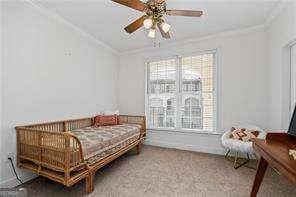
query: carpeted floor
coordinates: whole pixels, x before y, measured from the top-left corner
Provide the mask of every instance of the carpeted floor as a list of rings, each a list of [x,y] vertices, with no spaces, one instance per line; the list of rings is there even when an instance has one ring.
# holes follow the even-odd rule
[[[114,161],[97,172],[95,179],[95,191],[87,196],[94,197],[112,197],[173,197],[177,196],[192,197],[190,196],[221,197],[225,196],[234,197],[248,197],[256,171],[245,167],[234,170],[231,163],[222,156],[170,149],[148,146],[144,146],[140,155],[130,152]],[[59,184],[43,178],[38,178],[24,186],[28,189],[29,196],[36,196],[40,197],[45,196],[51,197],[68,196],[86,196],[85,191],[85,182],[83,181],[70,188],[65,187]],[[292,185],[282,177],[278,176],[273,170],[268,169],[260,189],[258,196],[275,197],[281,197],[296,196],[296,187]]]

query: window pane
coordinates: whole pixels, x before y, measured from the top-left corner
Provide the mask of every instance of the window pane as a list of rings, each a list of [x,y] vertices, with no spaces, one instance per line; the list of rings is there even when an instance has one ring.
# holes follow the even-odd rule
[[[214,55],[212,54],[197,55],[199,56],[186,57],[182,58],[181,73],[182,71],[181,83],[182,87],[181,120],[181,127],[189,129],[201,129],[210,131],[213,130],[213,109],[214,111],[213,103],[213,67]]]
[[[183,106],[181,110],[181,122],[182,128],[195,129],[202,129],[202,109],[200,105],[200,100],[199,100],[197,95],[184,94],[186,95],[182,95],[182,106]]]
[[[175,127],[176,107],[176,62],[173,58],[172,60],[161,61],[155,62],[150,62],[148,65],[149,69],[148,76],[149,81],[148,84],[148,117],[148,121],[149,127],[156,128],[171,128]]]

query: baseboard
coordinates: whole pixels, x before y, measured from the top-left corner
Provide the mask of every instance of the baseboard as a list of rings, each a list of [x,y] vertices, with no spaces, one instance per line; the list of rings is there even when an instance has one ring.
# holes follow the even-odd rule
[[[173,148],[176,149],[192,151],[206,153],[222,155],[226,154],[225,153],[225,149],[221,148],[206,147],[202,147],[195,145],[188,145],[177,143],[172,143],[164,141],[154,140],[148,140],[148,139],[144,141],[144,144],[154,146],[169,148]]]
[[[0,188],[12,188],[17,186],[20,185],[19,181],[15,178],[17,177],[13,177],[13,178],[8,179],[1,182],[0,183]],[[27,175],[20,176],[20,180],[21,179],[23,183],[27,182],[39,176],[35,174],[25,174]]]

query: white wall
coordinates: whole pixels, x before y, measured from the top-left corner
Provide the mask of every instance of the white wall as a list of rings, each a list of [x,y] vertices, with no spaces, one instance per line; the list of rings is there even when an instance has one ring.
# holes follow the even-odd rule
[[[246,122],[257,125],[263,128],[269,128],[268,117],[269,76],[269,68],[267,64],[266,41],[266,36],[263,28],[258,27],[250,30],[228,33],[207,39],[183,44],[184,43],[125,54],[120,57],[119,83],[118,100],[119,110],[124,113],[131,114],[144,114],[145,100],[145,60],[153,58],[184,54],[207,50],[218,49],[218,107],[218,131],[229,128],[236,123]],[[147,143],[157,145],[200,151],[216,153],[222,153],[223,150],[220,144],[220,135],[208,135],[193,133],[187,134],[179,132],[155,131],[149,131],[148,136]]]
[[[45,15],[28,3],[19,1],[20,2],[2,2],[3,8],[3,18],[1,27],[3,31],[3,50],[2,86],[1,90],[2,96],[2,115],[0,164],[1,170],[0,183],[2,187],[16,184],[13,173],[6,160],[6,155],[9,151],[15,153],[15,143],[16,139],[15,135],[14,126],[30,123],[89,116],[105,109],[112,109],[117,107],[116,95],[117,87],[117,73],[119,61],[118,55],[84,37],[62,23]],[[31,177],[26,173],[20,170],[20,174],[23,180]]]
[[[284,10],[273,20],[269,26],[267,31],[268,43],[268,57],[270,69],[270,86],[269,97],[270,105],[269,120],[270,128],[281,130],[287,130],[289,123],[289,97],[290,99],[289,90],[290,85],[289,82],[290,77],[289,62],[289,50],[287,46],[292,42],[296,40],[296,2],[289,1]]]
[[[290,113],[292,116],[294,108],[296,105],[296,44],[295,42],[291,48],[291,81],[290,85],[291,89],[290,100]]]
[[[2,132],[2,28],[3,30],[2,25],[2,3],[0,2],[0,154],[2,154],[2,141],[1,139],[3,139]],[[0,172],[1,178],[3,173],[2,165],[1,163],[0,166]]]

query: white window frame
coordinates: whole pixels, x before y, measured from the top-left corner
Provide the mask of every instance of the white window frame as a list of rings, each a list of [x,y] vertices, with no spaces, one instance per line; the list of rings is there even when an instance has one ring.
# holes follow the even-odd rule
[[[218,49],[212,50],[207,50],[179,55],[171,56],[163,56],[159,58],[155,58],[145,59],[145,116],[149,118],[148,99],[149,95],[148,94],[149,66],[149,62],[164,61],[170,59],[175,59],[177,64],[176,73],[177,73],[176,80],[177,81],[176,86],[177,93],[176,94],[176,109],[180,109],[182,99],[179,98],[183,95],[180,90],[180,86],[181,80],[180,80],[182,68],[181,60],[182,57],[186,57],[202,55],[211,53],[214,55],[213,70],[213,126],[213,130],[211,131],[200,129],[191,129],[181,128],[180,114],[178,111],[175,115],[175,128],[165,128],[151,127],[147,123],[147,129],[150,130],[163,131],[176,132],[191,133],[214,134],[222,134],[217,131],[218,127],[218,89],[218,66],[219,62]]]

